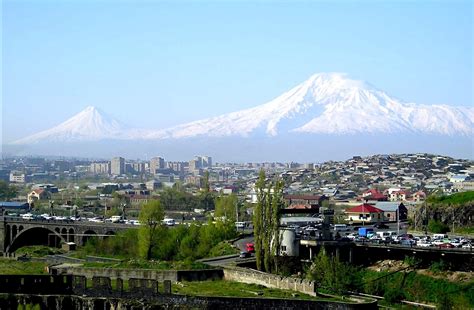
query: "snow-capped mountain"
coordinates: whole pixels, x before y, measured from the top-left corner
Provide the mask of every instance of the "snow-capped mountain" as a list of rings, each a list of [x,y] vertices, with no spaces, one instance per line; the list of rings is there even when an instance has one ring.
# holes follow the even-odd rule
[[[98,109],[92,106],[88,106],[84,110],[62,123],[50,129],[43,131],[37,133],[22,139],[15,141],[14,144],[32,144],[42,142],[64,142],[95,141],[105,139],[121,139],[126,137],[127,130],[124,125],[117,121]]]
[[[157,140],[196,137],[244,137],[262,135],[272,137],[283,134],[298,135],[302,133],[331,135],[335,134],[339,135],[367,133],[373,134],[402,133],[473,136],[474,107],[456,107],[445,105],[423,105],[404,102],[391,96],[368,83],[351,79],[342,73],[322,73],[313,75],[306,81],[268,102],[256,107],[188,123],[165,129],[129,129],[91,106],[58,126],[17,141],[14,144],[27,144],[50,141],[95,141],[105,139]]]
[[[201,136],[221,137],[226,136],[246,136],[263,130],[268,136],[275,136],[280,133],[289,132],[297,133],[340,134],[409,132],[448,135],[473,135],[474,108],[460,107],[455,107],[444,105],[422,105],[411,103],[407,103],[395,98],[365,82],[351,79],[344,74],[338,73],[323,73],[313,75],[309,79],[285,93],[265,104],[252,108],[219,116],[192,122],[162,130],[148,132],[142,137],[148,139],[179,138]]]

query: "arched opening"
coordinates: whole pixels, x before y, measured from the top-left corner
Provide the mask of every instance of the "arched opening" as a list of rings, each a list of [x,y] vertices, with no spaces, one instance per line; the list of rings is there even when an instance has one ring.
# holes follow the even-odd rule
[[[55,230],[59,235],[60,233],[60,228],[56,227]]]
[[[57,234],[53,231],[46,228],[40,227],[35,227],[28,229],[24,230],[15,237],[17,238],[12,238],[12,242],[7,248],[7,252],[13,252],[19,248],[24,246],[37,245],[42,245],[55,247],[59,247],[64,240]]]
[[[113,231],[107,231],[105,234],[104,239],[109,237],[110,236],[114,236],[115,234],[115,232]]]
[[[21,224],[18,229],[18,232],[21,232],[24,228]]]
[[[67,230],[66,228],[62,228],[61,231],[61,237],[65,240],[67,240]]]
[[[74,237],[75,233],[73,228],[70,228],[69,231],[68,238],[68,242],[74,242]]]
[[[14,225],[12,227],[12,240],[15,239],[16,235],[17,235],[17,227],[18,226]]]
[[[10,233],[11,228],[10,225],[8,225],[6,226],[5,239],[5,244],[9,244],[11,240],[11,231]]]
[[[88,231],[85,231],[82,237],[82,245],[85,245],[88,240],[97,236],[97,234],[96,232],[91,230],[86,230]]]

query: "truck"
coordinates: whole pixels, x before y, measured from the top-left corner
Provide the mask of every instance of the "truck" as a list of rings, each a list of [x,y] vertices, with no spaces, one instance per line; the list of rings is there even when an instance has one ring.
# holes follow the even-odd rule
[[[358,229],[359,236],[366,237],[368,238],[374,234],[374,232],[373,228],[362,227]]]

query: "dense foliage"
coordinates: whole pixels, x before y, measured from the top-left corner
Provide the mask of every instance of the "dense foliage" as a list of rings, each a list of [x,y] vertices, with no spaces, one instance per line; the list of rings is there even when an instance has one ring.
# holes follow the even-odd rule
[[[450,231],[450,230],[449,226],[438,221],[434,220],[430,220],[428,224],[428,231],[432,232],[433,233],[446,233]]]
[[[0,180],[0,201],[8,201],[16,196],[18,192],[18,189],[14,186],[12,186],[8,185],[8,183],[2,180]]]
[[[362,271],[362,281],[363,285],[362,289],[365,293],[384,296],[390,302],[395,302],[401,298],[412,301],[435,303],[441,308],[447,305],[452,305],[451,309],[471,309],[474,305],[474,282],[466,283],[460,283],[450,282],[445,279],[441,279],[419,274],[415,272],[406,273],[402,272],[396,273],[390,275],[385,272],[378,272],[367,270]]]
[[[170,261],[183,260],[191,261],[201,258],[209,256],[212,251],[219,251],[213,249],[216,245],[222,241],[237,237],[235,226],[231,221],[217,221],[216,223],[210,222],[200,225],[195,223],[189,227],[182,225],[171,228],[158,224],[153,237],[157,241],[151,250],[150,259]],[[137,242],[139,238],[139,229],[131,229],[120,233],[113,237],[102,240],[96,239],[91,239],[85,246],[83,250],[86,254],[108,256],[121,258],[134,259],[140,256],[140,248]]]
[[[329,256],[323,247],[317,255],[307,273],[307,278],[316,282],[320,288],[339,294],[341,294],[349,290],[356,288],[359,282],[359,274],[357,268],[354,267],[346,263],[340,261],[337,256]]]

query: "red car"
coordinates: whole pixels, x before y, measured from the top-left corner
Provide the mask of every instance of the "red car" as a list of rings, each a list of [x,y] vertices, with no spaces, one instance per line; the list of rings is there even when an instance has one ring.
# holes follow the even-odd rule
[[[254,243],[247,243],[246,246],[246,251],[249,253],[253,253],[255,252]]]
[[[440,245],[439,244],[439,248],[455,248],[455,246],[450,243],[444,243]]]

